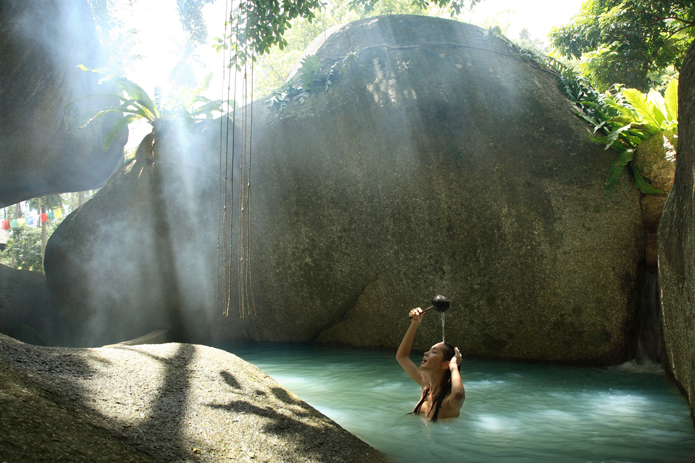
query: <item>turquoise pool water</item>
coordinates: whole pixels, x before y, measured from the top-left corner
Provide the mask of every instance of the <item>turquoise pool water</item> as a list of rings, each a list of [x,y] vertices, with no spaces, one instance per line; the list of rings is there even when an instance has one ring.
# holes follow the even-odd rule
[[[285,387],[366,442],[400,462],[695,462],[695,433],[686,401],[664,375],[653,372],[655,368],[640,368],[628,365],[606,369],[474,360],[465,360],[461,368],[467,397],[460,418],[431,423],[409,414],[420,397],[420,388],[400,368],[392,352],[290,345],[261,344],[223,347],[262,369]],[[412,355],[418,365],[421,356]]]

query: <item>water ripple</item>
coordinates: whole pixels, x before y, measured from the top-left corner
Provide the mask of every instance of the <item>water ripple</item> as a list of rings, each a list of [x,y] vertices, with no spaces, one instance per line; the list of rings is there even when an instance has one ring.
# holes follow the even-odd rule
[[[226,349],[261,368],[287,388],[366,442],[401,462],[623,462],[670,462],[693,461],[695,454],[695,434],[686,402],[664,376],[653,368],[641,369],[629,364],[609,369],[585,368],[505,362],[465,361],[461,369],[467,396],[460,418],[430,423],[417,416],[407,415],[420,397],[420,388],[400,369],[391,352],[265,344],[248,347],[230,347]]]

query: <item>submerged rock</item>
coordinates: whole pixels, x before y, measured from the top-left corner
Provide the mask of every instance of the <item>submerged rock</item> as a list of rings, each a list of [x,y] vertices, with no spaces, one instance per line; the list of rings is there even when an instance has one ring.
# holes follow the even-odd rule
[[[694,170],[695,160],[695,43],[692,43],[687,53],[680,71],[679,86],[679,126],[678,159],[673,187],[665,204],[658,231],[659,283],[661,290],[661,300],[666,366],[689,399],[692,415],[695,409],[695,307],[692,302],[695,298],[695,227],[695,203],[693,197],[695,186]]]
[[[446,317],[446,338],[468,356],[596,364],[619,363],[631,356],[637,288],[642,279],[644,246],[639,194],[625,175],[610,198],[604,195],[604,180],[612,159],[587,137],[586,124],[575,116],[552,76],[515,54],[506,42],[476,27],[454,21],[413,16],[389,16],[358,21],[335,29],[316,50],[323,63],[332,63],[359,49],[359,55],[329,89],[290,101],[283,113],[259,100],[253,107],[251,247],[252,316],[234,320],[240,296],[233,290],[231,318],[223,320],[216,292],[218,255],[216,234],[219,217],[219,125],[195,145],[192,165],[185,156],[178,160],[178,170],[161,161],[129,164],[91,201],[59,227],[47,245],[46,269],[49,285],[61,312],[106,343],[134,337],[168,323],[164,313],[177,314],[183,334],[190,325],[197,335],[218,340],[309,341],[395,349],[408,325],[407,311],[442,293],[452,302]],[[428,314],[415,341],[415,349],[427,348],[442,338],[440,317]],[[168,168],[174,180],[161,182]],[[161,160],[175,160],[162,149]],[[232,274],[232,288],[237,288],[237,274]]]
[[[96,84],[100,75],[78,69],[79,64],[95,68],[103,66],[104,60],[87,0],[3,0],[0,10],[0,114],[0,207],[43,195],[99,188],[121,164],[128,131],[123,130],[106,153],[101,146],[111,125],[122,116],[113,113],[96,120],[83,129],[78,129],[99,109],[119,103],[101,98],[70,103],[88,94],[113,91]]]

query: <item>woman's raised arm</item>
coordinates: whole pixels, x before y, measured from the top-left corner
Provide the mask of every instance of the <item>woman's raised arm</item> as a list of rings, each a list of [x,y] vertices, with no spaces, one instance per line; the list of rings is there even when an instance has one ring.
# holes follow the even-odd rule
[[[420,323],[424,317],[424,313],[421,308],[415,308],[410,311],[409,315],[411,319],[411,323],[397,351],[396,358],[401,366],[411,378],[419,384],[424,387],[428,384],[428,380],[424,372],[417,367],[413,361],[409,357],[415,335]]]

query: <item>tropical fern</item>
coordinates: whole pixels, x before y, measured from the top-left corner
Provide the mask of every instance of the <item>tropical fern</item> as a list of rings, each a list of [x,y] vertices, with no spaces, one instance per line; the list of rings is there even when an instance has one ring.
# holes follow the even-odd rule
[[[606,196],[615,189],[617,182],[625,167],[630,167],[637,188],[644,194],[657,194],[663,192],[647,183],[632,164],[632,159],[639,144],[655,135],[671,129],[677,134],[678,92],[678,80],[674,79],[669,84],[663,96],[653,89],[646,95],[636,89],[626,89],[616,84],[603,94],[597,92],[584,77],[567,76],[561,79],[560,89],[575,103],[575,112],[594,127],[590,135],[592,141],[604,144],[606,150],[611,149],[619,153],[609,169],[606,187]]]
[[[84,99],[99,97],[108,97],[120,100],[121,105],[108,107],[99,111],[84,124],[80,128],[84,127],[94,120],[106,114],[113,113],[122,113],[124,117],[115,122],[109,130],[104,140],[102,147],[104,151],[108,149],[122,129],[136,120],[145,120],[153,126],[153,134],[160,130],[164,123],[179,118],[191,123],[202,118],[212,118],[214,113],[224,113],[223,106],[225,102],[221,100],[211,100],[201,95],[208,88],[213,74],[207,75],[195,89],[183,87],[169,97],[166,103],[162,106],[158,98],[153,100],[142,87],[124,77],[113,75],[102,69],[91,69],[79,64],[78,67],[84,71],[102,73],[107,75],[103,81],[111,81],[117,89],[117,93],[99,93],[87,95],[71,104]]]

